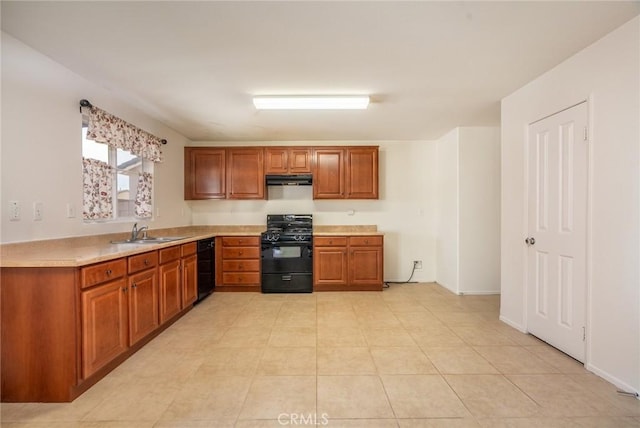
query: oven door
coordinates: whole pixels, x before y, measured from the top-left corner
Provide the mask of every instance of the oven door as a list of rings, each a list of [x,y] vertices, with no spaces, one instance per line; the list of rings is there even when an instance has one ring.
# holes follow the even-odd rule
[[[312,273],[312,247],[311,243],[290,242],[277,243],[263,243],[261,252],[262,264],[262,273]]]

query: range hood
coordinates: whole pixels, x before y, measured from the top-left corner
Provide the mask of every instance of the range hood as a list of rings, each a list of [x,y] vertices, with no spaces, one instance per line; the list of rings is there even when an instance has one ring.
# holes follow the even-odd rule
[[[312,185],[312,174],[282,175],[267,174],[265,180],[266,178],[266,186],[293,186],[297,185],[304,186],[308,186]]]

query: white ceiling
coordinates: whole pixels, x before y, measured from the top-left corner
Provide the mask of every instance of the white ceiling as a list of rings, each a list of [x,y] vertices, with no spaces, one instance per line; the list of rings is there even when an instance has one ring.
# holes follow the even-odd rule
[[[499,100],[640,13],[640,2],[475,2],[380,2],[301,1],[297,2],[189,2],[183,1],[111,2],[1,1],[2,29],[91,81],[106,87],[192,140],[257,141],[298,140],[433,140],[456,126],[499,125]],[[251,96],[273,94],[371,94],[373,102],[366,111],[279,112],[254,110]]]

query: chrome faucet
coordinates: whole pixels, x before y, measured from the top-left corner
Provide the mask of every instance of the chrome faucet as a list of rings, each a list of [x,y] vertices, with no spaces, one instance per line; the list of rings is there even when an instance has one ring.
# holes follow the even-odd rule
[[[137,223],[134,223],[132,230],[131,236],[131,240],[134,241],[138,239],[138,236],[140,232],[145,231],[145,236],[146,234],[146,230],[148,230],[148,226],[144,226],[138,229],[137,227]]]

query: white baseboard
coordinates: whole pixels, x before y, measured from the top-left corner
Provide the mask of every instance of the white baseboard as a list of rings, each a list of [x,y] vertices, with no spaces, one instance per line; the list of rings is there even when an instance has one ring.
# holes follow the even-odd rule
[[[475,291],[461,291],[456,294],[463,296],[461,295],[501,295],[500,290],[492,291],[477,291],[473,290]]]
[[[436,281],[435,282],[435,283],[451,292],[456,295],[458,294],[456,290],[450,287],[446,284]]]
[[[527,333],[526,328],[520,324],[516,323],[500,314],[499,319],[499,320],[510,326],[523,333]]]
[[[635,394],[637,399],[640,399],[640,391],[617,378],[611,375],[605,371],[598,368],[589,363],[585,364],[585,368],[589,371],[611,383],[617,387],[620,390],[628,393]]]

